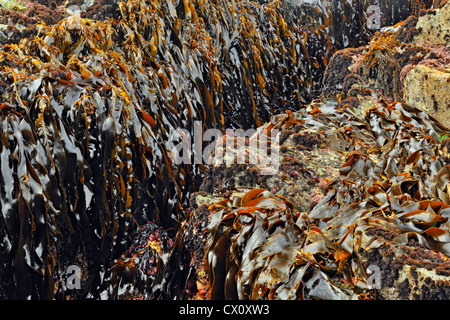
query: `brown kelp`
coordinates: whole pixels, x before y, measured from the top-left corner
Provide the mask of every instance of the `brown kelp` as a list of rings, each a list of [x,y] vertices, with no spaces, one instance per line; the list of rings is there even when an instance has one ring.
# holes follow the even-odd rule
[[[166,228],[177,225],[183,219],[188,193],[196,187],[203,166],[172,165],[170,135],[175,129],[183,128],[192,132],[194,120],[202,121],[203,128],[231,126],[253,127],[266,122],[275,111],[295,107],[310,100],[319,77],[317,71],[326,61],[312,57],[308,47],[311,31],[299,20],[284,21],[284,5],[276,1],[269,4],[249,1],[152,1],[138,0],[118,3],[117,20],[95,21],[74,15],[52,26],[36,25],[37,37],[2,47],[0,54],[0,109],[1,119],[0,225],[1,247],[0,296],[7,298],[28,298],[105,297],[109,282],[120,284],[121,255],[129,246],[133,231],[152,221]],[[73,294],[64,282],[68,266],[85,260],[86,282],[82,290]],[[111,276],[110,263],[115,260],[116,273]]]
[[[33,40],[25,40],[19,45],[6,46],[2,54],[2,78],[9,86],[3,96],[5,100],[2,105],[2,220],[5,225],[5,253],[12,259],[4,277],[13,280],[4,295],[20,298],[30,297],[39,298],[53,297],[52,277],[56,280],[83,247],[84,258],[89,262],[90,285],[93,291],[97,289],[100,274],[109,263],[112,256],[124,251],[130,230],[150,219],[167,223],[172,211],[167,202],[157,203],[155,199],[166,197],[167,201],[176,201],[178,192],[176,185],[182,181],[176,179],[165,144],[157,141],[157,127],[148,105],[139,100],[130,81],[132,76],[122,55],[115,50],[112,43],[113,29],[107,23],[68,19],[53,27],[43,28],[41,36]],[[153,77],[160,78],[155,74],[149,73],[142,78],[141,83]],[[136,76],[138,68],[131,72]]]
[[[157,226],[155,223],[150,222],[136,230],[133,238],[133,242],[126,252],[121,255],[120,258],[116,259],[111,263],[112,269],[112,279],[108,294],[109,299],[140,298],[146,298],[143,294],[151,288],[156,275],[160,256],[172,246],[173,242],[166,231]]]
[[[237,192],[210,207],[212,213],[205,253],[209,298],[244,299],[357,299],[376,298],[375,284],[371,281],[367,255],[371,249],[387,246],[403,250],[405,245],[419,244],[423,250],[430,250],[441,263],[442,268],[448,268],[450,200],[448,187],[450,183],[448,158],[443,154],[438,135],[450,132],[432,118],[419,110],[401,103],[386,105],[377,104],[361,119],[348,107],[338,108],[329,103],[315,103],[304,110],[274,117],[266,126],[299,124],[315,130],[328,138],[330,147],[347,154],[346,162],[340,167],[340,175],[328,185],[333,189],[309,212],[299,212],[290,201],[263,189],[255,189],[242,193]],[[373,232],[390,234],[385,238],[367,236]]]
[[[88,280],[81,296],[100,297],[110,277],[109,263],[127,248],[132,231],[149,220],[166,227],[174,226],[183,219],[182,209],[201,172],[202,166],[172,165],[169,136],[175,129],[184,128],[192,132],[194,120],[202,121],[203,129],[228,125],[248,127],[258,125],[269,118],[273,107],[284,101],[299,103],[309,97],[311,63],[304,42],[305,31],[296,25],[287,26],[283,19],[280,4],[265,5],[246,1],[130,1],[118,3],[119,20],[95,21],[74,15],[53,26],[37,25],[38,33],[35,38],[4,46],[0,52],[1,110],[1,207],[2,259],[5,267],[2,271],[2,296],[17,298],[40,298],[65,297],[67,293],[63,279],[67,267],[79,260],[87,261]],[[249,113],[252,117],[239,117]]]
[[[48,298],[53,296],[53,279],[57,281],[78,254],[88,261],[89,282],[84,294],[99,295],[101,282],[112,258],[125,250],[132,230],[150,219],[167,227],[178,220],[185,189],[190,189],[198,167],[174,167],[170,159],[170,145],[166,145],[172,130],[190,127],[194,118],[207,126],[221,126],[221,109],[216,106],[219,89],[215,64],[199,46],[193,48],[182,42],[169,26],[166,40],[158,32],[163,21],[153,3],[147,6],[144,2],[129,2],[120,4],[121,19],[115,23],[87,20],[74,15],[54,26],[39,25],[40,31],[36,39],[25,39],[18,45],[5,46],[1,54],[2,102],[1,106],[2,118],[2,231],[6,269],[4,275],[4,296],[19,298]],[[169,62],[157,57],[158,49],[161,55],[172,55],[178,60]],[[59,283],[58,296],[64,297],[64,285]]]

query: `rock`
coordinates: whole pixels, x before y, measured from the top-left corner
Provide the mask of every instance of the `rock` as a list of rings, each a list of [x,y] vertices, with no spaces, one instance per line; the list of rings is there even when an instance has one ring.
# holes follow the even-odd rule
[[[376,34],[367,46],[354,49],[345,49],[335,53],[326,69],[323,80],[324,88],[321,96],[328,98],[340,95],[342,105],[347,104],[357,108],[361,102],[360,96],[368,95],[367,89],[372,91],[389,103],[396,101],[406,102],[436,117],[443,125],[450,126],[450,106],[448,97],[450,76],[450,60],[449,35],[450,21],[449,17],[450,3],[442,2],[440,8],[421,11],[421,17],[412,16],[393,27],[386,27]]]
[[[441,253],[433,251],[426,247],[414,238],[409,239],[404,245],[392,245],[392,238],[393,233],[385,229],[377,228],[373,228],[366,231],[366,236],[372,236],[368,243],[378,242],[380,246],[376,248],[371,248],[364,250],[360,249],[361,257],[364,264],[368,266],[379,266],[379,288],[378,292],[379,298],[387,300],[446,300],[450,292],[450,262],[447,256]]]
[[[17,2],[10,0],[0,0],[0,7],[2,7],[6,8],[10,10],[15,8],[19,10],[23,10],[25,7],[18,2]]]
[[[430,10],[428,14],[423,15],[418,19],[416,27],[420,32],[414,38],[414,42],[417,43],[427,42],[434,43],[442,43],[446,44],[450,43],[450,3],[448,3],[440,8],[434,10]]]
[[[420,108],[429,114],[440,120],[443,125],[450,127],[450,69],[446,69],[449,71],[442,71],[423,65],[417,65],[406,76],[403,83],[404,87],[405,101]]]
[[[349,48],[341,50],[334,54],[326,68],[323,78],[323,90],[322,95],[326,98],[334,97],[343,90],[343,86],[344,80],[348,75],[357,73],[353,70],[351,66],[358,65],[365,51],[363,47],[359,48]]]
[[[279,166],[270,172],[265,172],[262,165],[247,162],[243,164],[218,164],[210,167],[199,189],[211,193],[221,193],[222,189],[233,188],[248,190],[256,188],[266,188],[276,195],[287,197],[293,201],[300,211],[307,211],[316,204],[327,192],[327,184],[338,175],[338,169],[344,157],[328,147],[327,142],[322,135],[318,134],[316,130],[307,129],[299,123],[288,128],[284,128],[279,134]]]

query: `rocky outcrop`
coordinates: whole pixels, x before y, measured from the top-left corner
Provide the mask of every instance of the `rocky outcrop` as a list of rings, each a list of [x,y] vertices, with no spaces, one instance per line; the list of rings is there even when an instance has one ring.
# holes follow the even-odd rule
[[[435,67],[431,67],[426,65],[418,65],[410,70],[403,81],[404,89],[404,97],[406,102],[410,104],[419,106],[426,112],[441,120],[442,123],[450,128],[450,64],[448,64],[449,69],[441,71]]]
[[[385,229],[373,228],[368,230],[365,236],[370,243],[366,250],[361,250],[360,254],[361,260],[365,265],[379,267],[379,289],[377,293],[379,298],[393,300],[447,300],[450,293],[450,265],[447,255],[432,250],[422,243],[422,239],[413,237],[404,240],[404,244],[398,244],[392,245],[392,241],[394,233]]]
[[[204,182],[204,191],[192,195],[191,214],[178,233],[174,248],[166,253],[165,259],[162,263],[154,297],[173,297],[182,284],[191,284],[184,289],[183,298],[206,299],[446,299],[449,293],[450,265],[448,259],[450,252],[449,222],[450,212],[448,140],[441,142],[439,137],[450,133],[435,120],[418,109],[399,103],[386,104],[366,99],[373,105],[361,115],[354,113],[351,106],[342,107],[328,103],[316,103],[295,113],[277,116],[262,128],[280,128],[285,139],[281,141],[280,159],[295,159],[269,179],[262,181],[256,174],[254,179],[245,181],[237,177],[250,176],[249,169],[258,167],[244,165],[212,166]],[[327,158],[315,161],[326,170],[321,171],[312,163],[319,181],[300,175],[288,191],[270,183],[299,171],[305,159],[322,158],[324,149],[328,149]],[[295,143],[300,136],[311,135],[317,143]],[[306,207],[300,194],[307,194],[319,189],[320,194],[310,194]],[[191,261],[189,272],[181,267],[180,259]],[[174,282],[170,276],[176,270],[181,277]],[[306,180],[310,187],[305,189]],[[302,150],[306,146],[312,150]]]
[[[420,16],[415,27],[419,32],[414,38],[414,42],[418,44],[423,42],[449,44],[450,42],[450,4],[448,3],[444,5],[444,0],[440,8],[426,12],[426,14]]]
[[[192,196],[192,214],[178,234],[179,250],[171,249],[162,263],[156,297],[166,297],[168,292],[176,292],[177,283],[166,281],[181,257],[192,256],[191,268],[178,283],[197,284],[184,289],[184,298],[201,299],[231,298],[248,299],[447,299],[450,292],[450,249],[449,220],[450,216],[449,133],[445,106],[448,102],[448,44],[423,42],[419,35],[428,30],[424,21],[438,19],[448,9],[448,5],[438,10],[426,11],[378,34],[367,47],[341,50],[332,57],[324,77],[324,101],[310,105],[295,113],[276,116],[262,128],[281,128],[280,160],[286,164],[270,178],[259,174],[261,168],[247,164],[215,165],[210,168],[202,185],[202,192]],[[194,247],[180,245],[194,238],[198,241]],[[338,96],[336,106],[325,99]]]
[[[440,8],[421,11],[419,17],[411,16],[405,21],[394,26],[382,29],[372,40],[368,46],[352,49],[348,49],[337,52],[330,61],[324,76],[324,87],[323,96],[328,97],[340,95],[342,105],[349,104],[356,106],[361,102],[358,96],[364,95],[364,90],[373,90],[388,102],[397,101],[404,101],[421,109],[434,116],[444,125],[450,126],[450,106],[448,97],[450,78],[449,18],[450,4],[442,2]]]
[[[415,28],[419,31],[413,39],[413,43],[418,47],[422,46],[435,47],[435,52],[439,51],[435,58],[429,58],[419,62],[415,67],[405,67],[403,83],[404,98],[406,102],[417,106],[428,113],[433,115],[449,128],[450,126],[450,97],[448,93],[450,92],[450,17],[450,3],[444,6],[419,17]]]

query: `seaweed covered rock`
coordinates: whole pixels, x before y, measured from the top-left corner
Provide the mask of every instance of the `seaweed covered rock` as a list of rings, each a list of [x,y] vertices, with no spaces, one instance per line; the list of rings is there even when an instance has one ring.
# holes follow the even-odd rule
[[[330,191],[328,184],[339,175],[339,167],[345,157],[328,146],[327,139],[316,130],[305,127],[302,123],[285,114],[274,118],[274,123],[278,123],[276,127],[271,123],[267,123],[248,137],[238,138],[231,136],[235,143],[233,148],[227,148],[226,144],[230,136],[225,135],[214,146],[218,154],[225,150],[224,155],[209,165],[199,191],[192,194],[186,219],[181,226],[174,242],[174,247],[163,257],[153,289],[149,297],[161,299],[207,299],[208,274],[204,267],[205,248],[208,237],[206,230],[211,218],[210,206],[218,202],[225,203],[229,202],[231,196],[242,195],[249,190],[265,188],[278,197],[292,199],[291,205],[295,207],[296,212],[309,211]],[[278,135],[268,142],[267,147],[272,157],[276,155],[276,164],[255,160],[258,154],[249,141],[260,135],[266,135],[277,127],[281,129]],[[244,154],[243,161],[238,160]],[[189,260],[189,269],[185,266]],[[311,110],[311,115],[316,112]]]
[[[223,194],[224,198],[209,207],[211,214],[206,234],[199,243],[205,246],[205,269],[198,265],[198,247],[193,270],[202,276],[192,276],[191,284],[198,280],[194,298],[285,299],[421,299],[444,298],[448,294],[449,220],[449,161],[438,135],[449,134],[448,130],[422,111],[399,102],[385,106],[379,103],[367,111],[363,120],[348,107],[333,106],[328,103],[316,103],[301,111],[275,117],[265,127],[273,130],[276,126],[289,128],[298,123],[324,137],[329,147],[346,158],[338,169],[338,174],[329,184],[327,194],[311,209],[299,209],[299,205],[287,198],[263,188],[246,189],[237,187],[237,181]],[[180,254],[174,249],[168,256],[174,259]],[[208,211],[202,211],[203,222],[208,215]],[[235,165],[235,173],[243,168]],[[187,232],[181,228],[179,237]],[[206,270],[208,283],[204,288]],[[199,198],[204,199],[209,194],[204,194]],[[184,248],[184,253],[189,253],[189,248]]]
[[[275,264],[261,273],[261,278],[248,278],[250,270],[236,284],[231,280],[222,294],[222,270],[217,270],[217,278],[210,278],[200,267],[200,253],[209,236],[208,251],[231,250],[236,260],[242,258],[235,245],[224,237],[233,235],[235,226],[218,214],[212,216],[219,225],[210,224],[209,235],[201,233],[209,217],[204,205],[189,210],[190,196],[200,183],[205,167],[200,164],[174,164],[172,133],[180,129],[192,135],[198,121],[202,130],[259,127],[254,137],[267,136],[271,139],[275,128],[284,130],[279,176],[270,179],[266,168],[244,165],[247,175],[236,175],[232,168],[228,187],[217,180],[222,169],[211,167],[202,189],[210,192],[220,186],[225,196],[222,213],[236,220],[237,231],[268,232],[266,239],[276,247],[278,239],[270,240],[279,225],[288,235],[288,243],[298,237],[312,244],[318,239],[332,238],[325,229],[318,231],[310,224],[328,219],[320,217],[328,200],[347,201],[349,197],[336,191],[350,179],[339,180],[344,174],[338,167],[342,156],[349,155],[345,167],[356,165],[355,173],[360,174],[360,155],[369,152],[366,158],[378,164],[377,151],[392,151],[388,136],[379,131],[378,122],[364,121],[350,109],[315,103],[295,113],[284,113],[312,100],[320,86],[321,73],[334,47],[324,8],[320,11],[325,27],[317,28],[300,19],[285,19],[287,7],[281,2],[227,1],[144,1],[111,2],[111,6],[104,7],[105,1],[84,2],[72,1],[85,11],[67,17],[57,0],[48,2],[39,0],[39,5],[27,10],[30,16],[7,14],[33,29],[22,33],[7,25],[8,44],[0,49],[0,230],[1,246],[0,297],[21,299],[112,298],[178,298],[195,294],[199,297],[227,295],[273,297],[314,297],[317,280],[326,287],[324,297],[348,297],[361,296],[357,289],[338,289],[328,279],[339,274],[352,261],[339,247],[339,240],[333,238],[327,263],[319,261],[324,249],[302,256],[303,247],[289,246],[288,257],[295,253],[296,277],[292,287],[262,289]],[[420,130],[427,130],[427,136],[414,132],[415,146],[447,132],[417,110],[395,104],[371,110],[370,116],[384,115],[382,128],[395,133],[397,117]],[[260,207],[241,220],[234,206],[229,204],[235,187],[254,188],[240,198],[259,203],[264,200],[270,208]],[[440,200],[445,199],[445,173],[436,162],[429,173],[440,177],[436,182],[422,181],[432,191],[419,189],[421,194],[433,191]],[[81,264],[83,268],[83,288],[77,293],[70,292],[64,281],[69,266]],[[425,153],[405,154],[396,149],[407,163],[423,167],[437,155]],[[446,243],[442,219],[437,219],[426,235]],[[393,160],[386,164],[387,177],[398,168]],[[248,228],[243,224],[256,222],[270,229]],[[447,214],[439,208],[421,219]],[[53,23],[66,16],[56,25],[34,24],[38,19]],[[417,184],[409,180],[400,189],[414,189]],[[53,16],[41,5],[45,2],[58,13]],[[252,292],[250,280],[258,280],[258,290]],[[312,209],[318,210],[314,219],[304,214]],[[276,140],[266,151],[275,155]],[[303,293],[294,290],[300,282],[305,284]],[[282,255],[275,260],[289,267]],[[211,275],[217,265],[211,262],[208,270]],[[321,265],[336,271],[327,275]],[[238,272],[236,262],[227,272]],[[337,1],[347,9],[350,1]],[[189,229],[203,235],[196,239]],[[191,204],[202,197],[195,193]],[[267,259],[255,259],[256,263],[267,263]],[[364,193],[363,185],[356,183],[360,192]],[[238,241],[247,241],[248,232]],[[292,198],[297,204],[285,199],[282,195]],[[246,288],[233,288],[243,282]]]
[[[212,194],[222,194],[234,188],[241,189],[266,188],[275,194],[287,197],[293,201],[300,210],[307,211],[321,199],[327,191],[327,184],[338,175],[338,168],[344,157],[329,147],[327,141],[315,130],[308,129],[299,122],[294,122],[280,131],[276,141],[269,141],[267,148],[274,163],[260,161],[251,158],[261,150],[252,150],[249,140],[255,137],[251,135],[248,140],[241,141],[242,146],[236,148],[232,150],[226,148],[227,135],[215,146],[217,151],[225,148],[224,161],[218,161],[207,166],[206,173],[199,190]],[[244,162],[239,160],[241,155],[248,155]],[[268,126],[261,126],[264,131]]]
[[[42,29],[42,37],[22,41],[20,45],[7,46],[1,53],[2,79],[8,85],[2,95],[2,184],[2,230],[8,230],[3,239],[8,239],[13,246],[3,251],[15,260],[3,276],[8,279],[21,279],[4,287],[4,295],[17,298],[34,297],[53,297],[52,274],[63,272],[67,265],[71,265],[78,252],[83,252],[85,261],[89,261],[89,287],[85,288],[86,293],[96,296],[101,292],[103,273],[108,276],[110,260],[125,250],[125,246],[136,226],[150,220],[170,225],[171,215],[176,214],[163,198],[179,204],[178,191],[189,182],[177,178],[178,173],[174,173],[165,143],[159,137],[164,138],[163,126],[156,124],[177,111],[173,109],[159,109],[161,119],[157,117],[157,100],[163,105],[168,103],[151,97],[149,90],[162,87],[162,80],[169,86],[164,68],[138,67],[139,60],[131,45],[120,48],[113,41],[115,31],[108,23],[88,21],[73,17],[55,26]],[[20,238],[25,247],[28,253],[17,242]],[[16,255],[9,254],[10,250],[19,250]],[[46,277],[36,276],[44,271]]]
[[[107,296],[111,281],[111,263],[129,249],[135,230],[151,221],[163,228],[177,228],[185,218],[190,194],[200,183],[204,166],[187,163],[174,166],[171,134],[181,128],[192,134],[197,121],[201,122],[203,131],[209,128],[222,129],[226,126],[248,128],[255,127],[269,120],[275,111],[293,108],[312,98],[314,70],[320,68],[309,55],[308,34],[315,32],[294,19],[288,25],[283,17],[285,8],[280,3],[262,4],[250,1],[139,1],[117,2],[114,18],[101,21],[88,19],[84,14],[73,14],[54,25],[36,24],[36,36],[3,46],[0,52],[1,172],[0,226],[2,241],[1,297],[14,298],[66,298],[68,294],[61,279],[69,265],[85,261],[87,278],[82,296],[98,298]],[[57,6],[58,2],[52,1],[49,6]]]
[[[449,160],[445,142],[439,139],[450,132],[436,120],[417,108],[395,102],[392,93],[402,89],[390,80],[400,78],[400,70],[417,54],[427,58],[439,52],[422,44],[420,48],[405,46],[408,56],[391,49],[397,45],[396,33],[386,32],[377,37],[368,49],[347,49],[349,66],[341,66],[342,71],[355,64],[335,85],[342,85],[356,101],[353,106],[343,99],[337,104],[328,101],[316,102],[297,112],[277,115],[248,137],[223,136],[216,146],[217,153],[225,154],[222,160],[209,166],[200,192],[192,195],[188,217],[181,226],[171,248],[161,258],[151,298],[238,299],[442,299],[448,295],[449,217],[448,170]],[[265,134],[272,143],[267,146],[266,155],[279,152],[280,166],[276,169],[250,161],[255,154],[248,142]],[[365,78],[372,78],[375,90],[370,91],[363,87]],[[376,82],[385,83],[385,91],[376,90]],[[236,149],[227,150],[226,144],[230,139]],[[377,74],[379,65],[391,73]],[[274,130],[282,130],[279,139],[274,139]],[[238,162],[241,155],[248,156],[247,161]],[[391,97],[377,98],[390,93]]]
[[[333,97],[339,95],[343,100],[342,105],[347,103],[357,107],[362,100],[357,95],[364,96],[364,91],[369,89],[384,97],[387,103],[395,101],[402,101],[415,106],[434,116],[446,126],[450,126],[448,108],[449,104],[448,95],[449,86],[450,54],[448,46],[448,12],[450,8],[450,4],[442,2],[438,8],[420,11],[420,16],[411,16],[406,20],[391,27],[386,27],[376,34],[367,46],[339,51],[331,59],[324,76],[324,84],[323,97]]]
[[[207,259],[210,272],[210,293],[212,298],[218,294],[228,297],[253,298],[362,298],[374,295],[370,274],[367,270],[373,264],[381,269],[381,283],[375,294],[384,299],[423,297],[422,293],[429,292],[429,297],[444,297],[448,292],[448,244],[450,239],[448,227],[449,198],[446,189],[441,187],[449,183],[447,173],[449,165],[440,156],[438,148],[439,139],[434,132],[443,130],[439,125],[418,110],[396,103],[384,110],[378,107],[367,112],[366,120],[369,135],[351,140],[356,144],[364,142],[373,147],[349,153],[346,162],[340,168],[340,176],[331,183],[334,188],[315,208],[305,215],[293,212],[278,213],[295,207],[283,200],[257,189],[244,195],[241,202],[221,202],[212,207],[213,213],[211,220]],[[366,241],[374,230],[385,237],[372,237]],[[433,270],[433,260],[440,269],[426,273],[421,270]],[[406,273],[409,267],[414,268],[415,278]],[[387,262],[388,257],[398,265],[398,269]],[[311,278],[317,281],[317,287],[310,284]],[[219,256],[226,260],[226,264],[217,260]],[[394,288],[401,283],[404,291]],[[390,255],[384,254],[382,250],[390,250]],[[245,250],[248,243],[250,252]],[[387,130],[391,125],[393,130]]]
[[[59,0],[37,0],[16,2],[9,0],[2,0],[0,3],[0,45],[6,44],[19,43],[22,38],[32,38],[36,36],[38,32],[37,24],[42,23],[49,25],[55,24],[75,13],[70,11],[69,7],[75,7],[80,10],[75,14],[80,14],[83,18],[99,20],[105,20],[105,18],[118,18],[117,6],[118,0],[94,0],[90,1],[76,0],[69,1]]]

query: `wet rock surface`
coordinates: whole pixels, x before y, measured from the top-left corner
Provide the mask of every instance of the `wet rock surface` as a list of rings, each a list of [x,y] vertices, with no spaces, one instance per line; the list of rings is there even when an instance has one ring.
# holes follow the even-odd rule
[[[367,236],[375,234],[370,241],[378,241],[384,243],[380,247],[364,251],[361,249],[361,259],[366,265],[379,266],[380,274],[380,288],[377,293],[379,298],[394,300],[447,300],[450,293],[449,272],[450,263],[447,256],[433,251],[421,244],[415,239],[411,239],[405,245],[393,246],[389,245],[385,237],[378,235],[389,233],[385,230],[374,230],[368,229]]]

